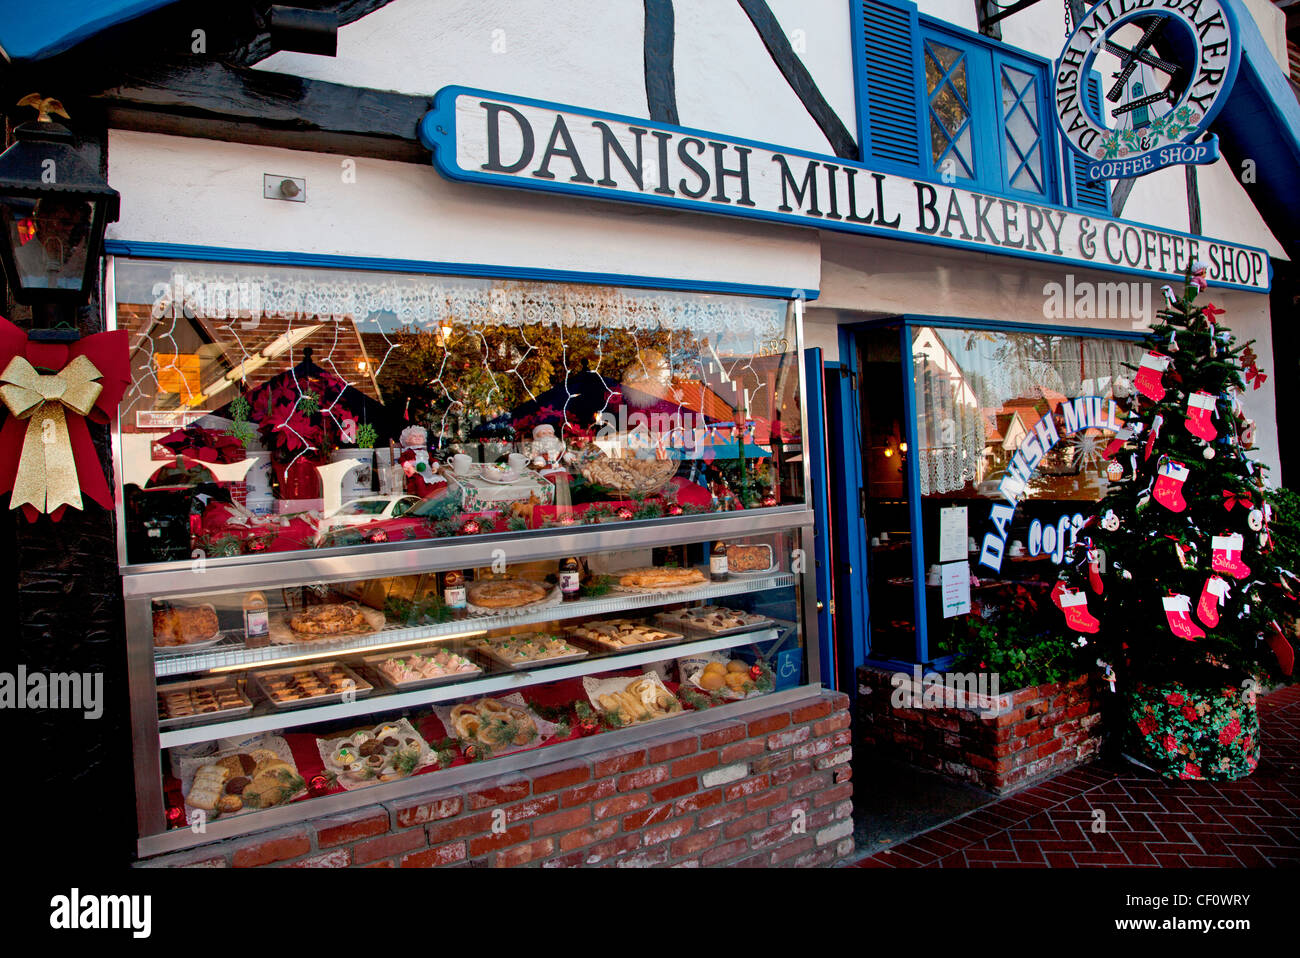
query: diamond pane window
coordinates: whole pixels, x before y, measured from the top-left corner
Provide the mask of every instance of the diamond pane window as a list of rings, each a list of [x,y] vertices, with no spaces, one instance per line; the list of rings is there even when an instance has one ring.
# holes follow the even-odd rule
[[[975,163],[970,132],[971,120],[966,57],[964,51],[929,40],[925,42],[925,65],[932,159],[936,169],[943,170],[948,160],[953,162],[948,168],[959,178],[975,179]]]
[[[1039,123],[1040,114],[1035,76],[1004,64],[1000,71],[1007,179],[1008,184],[1011,188],[1043,195],[1045,191],[1043,168],[1043,141]]]

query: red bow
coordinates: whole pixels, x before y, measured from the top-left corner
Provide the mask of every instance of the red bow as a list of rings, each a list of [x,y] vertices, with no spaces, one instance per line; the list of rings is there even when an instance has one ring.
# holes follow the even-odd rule
[[[1226,511],[1231,511],[1237,505],[1241,505],[1242,508],[1249,509],[1253,507],[1253,500],[1249,495],[1237,493],[1226,489],[1222,493],[1224,501],[1224,507]]]
[[[87,419],[102,425],[115,422],[119,402],[130,384],[129,335],[125,329],[93,334],[71,343],[33,341],[16,325],[0,316],[0,369],[4,369],[14,357],[21,356],[37,369],[60,370],[79,356],[86,356],[101,374],[102,389],[87,417],[72,415],[67,418],[67,427],[81,493],[108,509],[113,508],[113,497],[86,423]],[[0,495],[13,490],[26,434],[26,423],[10,414],[0,428]],[[29,522],[35,522],[41,513],[29,504],[24,504],[23,512]],[[61,505],[49,513],[52,520],[59,521],[67,507]]]
[[[1203,310],[1209,323],[1213,325],[1217,323],[1217,317],[1224,314],[1226,310],[1220,308],[1211,303],[1207,303],[1203,308]]]

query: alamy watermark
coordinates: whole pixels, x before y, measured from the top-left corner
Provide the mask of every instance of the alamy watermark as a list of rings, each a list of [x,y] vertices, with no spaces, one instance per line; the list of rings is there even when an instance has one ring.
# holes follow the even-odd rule
[[[99,719],[103,713],[103,673],[45,673],[37,671],[29,672],[25,665],[19,664],[15,673],[0,672],[0,709],[61,709],[82,710],[86,719]]]
[[[1074,274],[1066,274],[1064,283],[1052,282],[1045,284],[1042,291],[1045,298],[1043,308],[1043,318],[1054,320],[1075,320],[1126,319],[1130,321],[1133,329],[1148,329],[1154,320],[1154,301],[1153,284],[1148,282],[1128,282],[1098,283],[1086,280],[1076,282]]]
[[[961,708],[978,710],[982,718],[992,718],[1000,714],[1003,703],[1000,698],[1000,678],[998,673],[982,672],[923,673],[921,665],[914,665],[912,673],[896,672],[891,677],[891,706],[896,709],[928,709]]]

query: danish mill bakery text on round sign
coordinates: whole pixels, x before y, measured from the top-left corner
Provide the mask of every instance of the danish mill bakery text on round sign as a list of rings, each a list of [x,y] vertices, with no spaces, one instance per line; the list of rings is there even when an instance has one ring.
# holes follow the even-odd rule
[[[1219,158],[1217,136],[1196,142],[1223,106],[1230,93],[1239,63],[1235,16],[1220,0],[1105,0],[1088,11],[1070,37],[1056,66],[1055,103],[1057,120],[1071,147],[1089,158],[1085,173],[1090,180],[1137,177],[1171,165],[1209,163]],[[1088,92],[1086,77],[1100,83],[1100,98]]]

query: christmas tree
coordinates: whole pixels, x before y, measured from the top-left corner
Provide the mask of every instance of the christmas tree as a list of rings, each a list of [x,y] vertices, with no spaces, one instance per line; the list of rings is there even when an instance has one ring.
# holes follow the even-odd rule
[[[1180,299],[1164,287],[1166,303],[1145,342],[1124,427],[1106,449],[1113,481],[1109,493],[1083,528],[1052,596],[1071,629],[1085,635],[1106,675],[1130,695],[1152,687],[1164,689],[1163,699],[1195,726],[1212,707],[1195,712],[1180,689],[1217,689],[1229,716],[1224,728],[1207,737],[1199,727],[1169,731],[1159,708],[1141,707],[1135,716],[1143,734],[1163,742],[1172,765],[1186,757],[1180,777],[1201,777],[1207,751],[1190,740],[1214,737],[1241,750],[1240,707],[1248,705],[1253,720],[1253,680],[1292,672],[1293,650],[1276,622],[1297,589],[1294,577],[1273,560],[1263,466],[1251,457],[1255,427],[1242,413],[1239,396],[1264,381],[1249,342],[1239,345],[1213,304],[1195,302],[1204,288],[1204,268],[1195,264]],[[1236,777],[1254,767],[1254,757],[1237,759],[1216,753],[1211,757],[1220,777]],[[1245,753],[1258,747],[1247,733]],[[1232,691],[1245,688],[1244,701]]]

